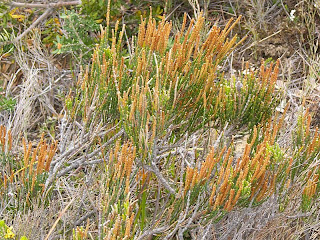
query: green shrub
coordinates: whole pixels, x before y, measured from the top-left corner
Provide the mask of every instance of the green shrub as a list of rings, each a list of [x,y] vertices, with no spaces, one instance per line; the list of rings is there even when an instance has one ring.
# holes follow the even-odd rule
[[[91,56],[93,48],[97,41],[97,39],[94,35],[99,29],[99,25],[91,18],[87,16],[83,16],[72,10],[66,10],[65,13],[60,14],[60,18],[64,20],[63,28],[65,32],[62,36],[57,35],[55,44],[56,50],[52,52],[57,54],[66,53],[71,53],[77,56],[87,58]]]

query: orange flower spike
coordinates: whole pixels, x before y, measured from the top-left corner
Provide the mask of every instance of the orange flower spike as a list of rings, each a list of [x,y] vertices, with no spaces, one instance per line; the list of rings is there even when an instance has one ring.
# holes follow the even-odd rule
[[[41,145],[40,148],[38,156],[38,157],[37,174],[42,173],[44,168],[44,163],[47,153],[47,145],[45,141],[46,140],[44,140]]]
[[[271,137],[270,144],[273,145],[274,143],[279,130],[279,125],[277,124],[275,124],[273,128],[272,136]]]
[[[227,165],[228,167],[229,163],[229,158],[232,150],[231,145],[228,149],[228,150],[224,159],[223,166]]]
[[[55,155],[57,148],[57,141],[55,141],[54,144],[51,144],[47,159],[46,163],[44,167],[44,169],[47,173],[49,171],[50,165],[52,161],[54,155]]]
[[[258,161],[265,150],[265,147],[263,146],[261,146],[259,150],[258,151],[258,152],[254,157],[251,162],[251,167],[255,167],[256,165],[259,161]]]
[[[230,185],[232,184],[227,184],[227,185],[223,191],[222,189],[223,193],[221,199],[221,203],[225,200],[227,196],[230,191],[232,186]]]
[[[268,186],[267,182],[264,182],[263,186],[256,198],[258,202],[262,200],[265,196],[265,194],[267,190],[267,186]]]
[[[268,194],[268,196],[270,196],[275,192],[276,184],[276,180],[277,176],[275,173],[274,175],[269,189],[270,190]]]
[[[318,127],[316,127],[313,139],[310,145],[309,146],[307,151],[308,155],[312,152],[313,152],[314,149],[316,144],[317,140],[319,140],[319,138]]]
[[[313,170],[309,170],[308,175],[307,173],[307,178],[305,178],[309,180],[313,172]]]
[[[131,234],[130,235],[132,223],[134,219],[134,213],[132,213],[129,219],[126,220],[125,235],[124,237],[128,239],[129,238]]]
[[[32,143],[30,142],[29,141],[28,147],[24,153],[24,167],[28,167],[27,166],[29,162],[29,158],[31,151],[32,147]]]
[[[257,129],[255,125],[254,128],[252,139],[250,143],[251,149],[253,145],[256,140],[257,136]]]
[[[311,117],[310,113],[307,117],[306,131],[305,136],[308,137],[310,132]]]
[[[181,36],[182,35],[185,29],[187,19],[187,15],[188,14],[184,13],[182,25],[180,32]]]
[[[189,167],[187,167],[186,177],[185,182],[185,187],[184,191],[186,194],[187,190],[189,190],[189,187],[192,180],[193,174],[193,169]]]
[[[3,184],[5,191],[7,188],[7,181],[8,179],[6,174],[4,172],[3,174]]]
[[[220,206],[220,202],[221,194],[220,191],[217,196],[213,207],[213,212],[218,206],[219,204]]]
[[[130,162],[130,167],[128,171],[127,170],[127,175],[130,176],[132,169],[133,163],[135,159],[136,155],[136,147],[133,147],[133,151],[131,155]]]
[[[146,34],[146,30],[145,27],[146,23],[141,15],[141,23],[139,24],[138,37],[138,46],[143,47],[145,35]]]
[[[213,199],[215,196],[216,190],[216,186],[214,183],[212,190],[209,200],[209,203],[212,207],[213,203]]]
[[[319,174],[315,174],[314,179],[313,178],[314,183],[317,183],[319,179]]]
[[[237,202],[240,197],[243,187],[243,183],[241,181],[240,186],[234,199],[233,200],[232,207],[234,207],[235,206]]]
[[[196,185],[195,184],[199,183],[197,181],[199,174],[197,170],[194,170],[193,175],[193,176],[191,184],[191,188],[192,188]]]
[[[273,62],[271,62],[269,67],[266,69],[265,74],[266,79],[268,79],[272,76],[271,75],[273,67]],[[269,88],[270,85],[270,81],[269,79],[268,85]]]
[[[5,131],[3,131],[5,127],[2,125],[0,125],[0,140],[1,144],[3,144],[4,134]]]
[[[249,156],[250,148],[250,144],[246,143],[245,146],[244,150],[242,155],[244,159],[248,157]]]
[[[288,179],[285,185],[285,188],[288,189],[289,189],[291,183],[291,179]]]
[[[2,148],[3,153],[5,150],[5,131],[6,131],[4,126],[2,124],[0,127],[0,142],[2,146],[1,146]]]
[[[227,165],[227,169],[230,169],[231,167],[231,165],[233,161],[233,157],[234,156],[230,157]]]
[[[223,178],[223,181],[220,188],[221,190],[225,189],[228,184],[230,172],[230,169],[226,169],[226,171]],[[216,183],[219,184],[219,182]]]
[[[235,170],[237,171],[235,172],[239,172],[239,171],[244,169],[245,167],[249,165],[249,156],[245,155],[244,154],[241,158],[240,156],[241,161],[240,162],[239,168]]]
[[[220,161],[221,160],[224,153],[226,149],[226,146],[224,146],[224,147],[221,151],[217,159],[217,161]],[[225,158],[223,163],[222,166],[226,165],[227,163],[227,159]]]
[[[11,170],[11,174],[9,179],[10,183],[13,183],[14,177],[15,175],[13,170]]]
[[[217,182],[216,183],[217,185],[220,184],[221,181],[224,174],[225,168],[222,166],[220,169]]]
[[[37,176],[36,172],[35,172],[32,177],[32,181],[30,193],[31,191],[32,193],[35,185],[35,181]]]
[[[206,173],[208,169],[207,170],[206,162],[205,162],[201,164],[200,172],[198,176],[197,182],[199,182],[199,183],[204,179],[205,175],[205,173]]]
[[[244,178],[244,173],[241,169],[241,171],[235,185],[238,186],[241,184]]]
[[[312,182],[309,178],[309,180],[307,182],[306,186],[303,191],[303,194],[307,196],[311,195],[310,194],[310,190]]]
[[[291,170],[292,165],[293,161],[293,160],[292,156],[289,161],[288,167],[287,167],[286,171],[286,175],[289,175],[289,173]]]
[[[244,170],[244,173],[242,179],[245,179],[247,177],[249,170],[249,166],[247,165]]]
[[[242,157],[238,157],[237,160],[235,167],[236,171],[235,169],[236,174],[237,172],[238,174],[241,170],[240,166],[241,158]]]
[[[189,24],[189,26],[185,34],[184,35],[184,40],[182,44],[184,47],[187,41],[188,41],[188,37],[191,32],[192,34],[192,29],[194,29],[194,25],[196,25],[197,21],[195,24],[195,20],[192,18]]]
[[[307,117],[308,118],[310,110],[311,109],[307,108],[305,114],[303,115],[303,119],[301,120],[306,121]]]
[[[269,153],[267,157],[264,161],[264,163],[257,176],[256,177],[258,180],[261,176],[261,175],[265,173],[267,165],[268,165],[270,159],[270,155]]]
[[[232,207],[232,203],[234,199],[235,191],[235,189],[231,189],[230,192],[230,194],[228,200],[225,205],[225,210],[230,211],[231,211]]]
[[[269,94],[273,92],[274,90],[276,81],[278,76],[279,70],[279,61],[278,59],[274,68],[274,71],[271,73],[270,78],[269,75],[268,76],[270,79],[268,88],[268,92],[267,93]],[[270,70],[272,69],[272,65],[271,63]]]
[[[112,238],[110,239],[114,240],[118,239],[121,225],[121,218],[119,214],[115,222],[115,224],[112,231]]]
[[[312,197],[315,195],[316,191],[316,184],[314,183],[313,182],[310,188],[309,196]]]
[[[9,151],[11,151],[12,147],[12,141],[11,128],[8,132],[8,139],[9,147]]]
[[[217,162],[217,159],[214,158],[214,149],[213,146],[210,152],[208,161],[210,162],[209,172],[209,176],[212,171],[214,167]]]
[[[120,161],[119,168],[121,175],[120,173],[120,177],[121,181],[123,179],[126,172],[126,164],[128,156],[127,153],[128,147],[128,143],[126,143],[122,148],[120,156]]]
[[[33,174],[33,166],[36,160],[37,154],[37,149],[34,149],[33,152],[31,160],[29,166],[29,176],[32,176]]]

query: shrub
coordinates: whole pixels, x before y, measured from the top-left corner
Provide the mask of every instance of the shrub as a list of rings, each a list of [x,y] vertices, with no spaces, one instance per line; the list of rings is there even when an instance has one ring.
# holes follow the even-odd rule
[[[110,38],[107,29],[102,31],[100,44],[94,51],[91,66],[86,68],[78,83],[78,87],[74,93],[70,93],[66,101],[66,107],[72,118],[81,120],[88,125],[93,121],[92,115],[101,116],[105,124],[121,124],[131,144],[125,143],[121,149],[119,141],[107,159],[106,172],[107,179],[103,178],[101,187],[105,190],[103,204],[107,218],[103,220],[107,223],[104,233],[109,237],[145,236],[157,220],[157,228],[151,234],[169,238],[176,234],[183,234],[190,225],[180,226],[186,219],[204,224],[210,220],[217,221],[233,209],[259,205],[273,195],[277,195],[279,203],[284,200],[280,197],[290,189],[290,181],[301,181],[300,174],[297,180],[297,169],[294,165],[304,163],[307,169],[316,156],[299,160],[300,155],[279,146],[276,141],[281,131],[288,105],[280,118],[275,112],[276,106],[280,103],[281,95],[274,89],[278,73],[279,61],[267,67],[263,61],[258,71],[250,71],[248,65],[245,70],[238,78],[228,78],[217,69],[220,63],[237,44],[237,37],[226,38],[239,19],[229,22],[224,29],[213,26],[209,33],[203,33],[204,19],[200,14],[197,20],[193,20],[188,24],[185,17],[180,31],[171,37],[171,23],[163,20],[158,24],[150,17],[148,21],[142,19],[137,37],[134,41],[130,53],[123,50],[122,39],[125,27],[118,33],[119,26],[117,22]],[[206,128],[222,129],[225,125],[236,131],[244,129],[252,133],[240,157],[236,158],[233,144],[222,144],[216,148],[212,147],[208,153],[194,163],[186,166],[185,160],[176,157],[171,150],[187,139],[185,135],[203,134]],[[317,188],[318,174],[311,172],[305,181],[301,207],[309,206]],[[310,118],[307,114],[300,122],[300,131],[294,135],[297,139],[294,146],[302,146],[313,154],[317,154],[318,150],[313,151],[304,141],[309,139]],[[127,163],[123,156],[131,156],[132,151],[134,156],[130,160],[130,167],[126,167]],[[124,169],[134,169],[134,174],[129,175]],[[197,148],[191,148],[197,157]],[[317,133],[311,142],[316,143]]]
[[[3,204],[14,212],[23,209],[20,204],[32,208],[31,202],[41,199],[45,206],[57,196],[48,192],[55,187],[63,200],[69,197],[69,186],[60,192],[59,180],[65,176],[72,184],[72,190],[83,190],[85,194],[77,194],[59,214],[47,237],[52,233],[62,219],[63,235],[82,240],[89,236],[110,239],[144,239],[150,237],[157,239],[188,238],[198,228],[195,238],[205,238],[211,228],[224,224],[233,213],[256,210],[270,203],[272,198],[277,209],[273,214],[283,215],[291,207],[311,220],[318,218],[314,207],[319,197],[319,166],[317,158],[320,151],[319,129],[311,129],[311,113],[302,109],[298,119],[291,132],[285,132],[289,127],[286,118],[290,109],[289,103],[280,114],[276,109],[283,98],[276,85],[279,69],[279,61],[267,63],[263,61],[257,71],[250,70],[248,63],[239,76],[227,76],[220,67],[233,49],[243,41],[236,36],[228,37],[241,18],[230,20],[223,29],[213,25],[207,33],[202,13],[189,22],[185,14],[180,30],[173,34],[172,23],[163,18],[159,23],[150,15],[148,20],[142,19],[136,36],[132,37],[130,44],[124,45],[125,27],[116,22],[114,27],[101,28],[100,39],[93,52],[91,63],[81,70],[75,89],[71,90],[65,100],[65,116],[59,118],[59,141],[48,143],[44,135],[33,144],[23,139],[22,144],[23,153],[20,157],[12,153],[12,138],[9,128],[0,127],[0,139],[3,169],[0,184]],[[78,216],[90,208],[94,209],[70,225],[62,218],[67,210]],[[246,135],[243,151],[237,150],[234,138],[237,133]],[[99,217],[84,228],[81,224],[95,214]],[[76,13],[68,12],[74,21],[82,21]],[[230,231],[238,231],[238,226],[243,222],[237,221]],[[210,132],[215,132],[219,135],[210,142]],[[283,135],[290,144],[286,145],[281,142]],[[8,200],[10,190],[16,202]],[[223,233],[217,232],[209,236],[221,237]],[[94,165],[87,175],[87,168]],[[83,32],[83,38],[89,37]],[[58,184],[53,186],[55,179]]]

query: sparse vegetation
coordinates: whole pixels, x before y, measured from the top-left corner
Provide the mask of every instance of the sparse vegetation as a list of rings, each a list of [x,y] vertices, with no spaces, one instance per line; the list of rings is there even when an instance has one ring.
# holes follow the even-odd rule
[[[320,114],[319,95],[318,32],[316,21],[320,19],[318,3],[311,0],[296,1],[223,1],[219,3],[207,1],[119,1],[93,0],[95,1],[45,3],[34,1],[23,3],[7,1],[0,4],[0,15],[4,20],[0,25],[0,88],[0,238],[11,239],[214,239],[319,239],[320,144],[319,119]],[[295,40],[288,43],[286,36]]]

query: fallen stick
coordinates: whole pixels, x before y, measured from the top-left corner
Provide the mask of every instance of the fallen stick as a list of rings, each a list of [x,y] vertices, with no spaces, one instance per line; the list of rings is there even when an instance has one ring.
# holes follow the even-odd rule
[[[12,7],[18,7],[37,8],[55,8],[65,6],[79,5],[81,4],[81,0],[77,0],[79,1],[75,1],[65,2],[61,1],[54,3],[45,3],[47,4],[39,3],[25,3],[15,2],[13,1],[8,4]]]

